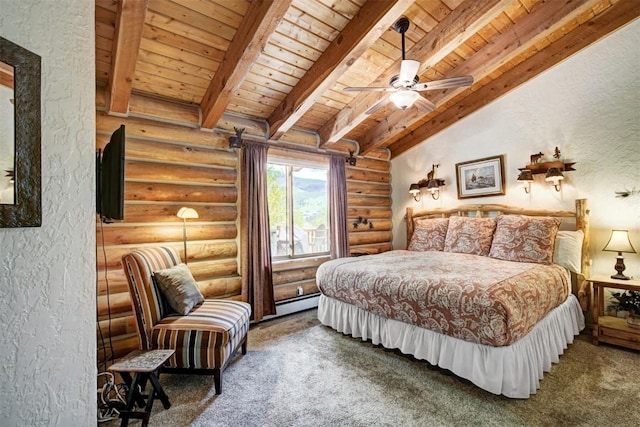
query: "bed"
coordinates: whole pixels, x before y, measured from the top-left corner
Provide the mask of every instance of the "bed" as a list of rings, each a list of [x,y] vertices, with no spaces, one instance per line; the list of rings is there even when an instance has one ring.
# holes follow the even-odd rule
[[[467,205],[455,208],[416,212],[407,208],[407,249],[357,257],[335,259],[322,264],[317,271],[316,280],[321,293],[318,309],[319,321],[339,332],[408,354],[448,370],[487,391],[513,398],[527,398],[538,390],[542,378],[585,325],[583,311],[587,309],[589,294],[585,278],[588,274],[588,215],[586,199],[576,200],[574,211],[533,210],[501,205]]]

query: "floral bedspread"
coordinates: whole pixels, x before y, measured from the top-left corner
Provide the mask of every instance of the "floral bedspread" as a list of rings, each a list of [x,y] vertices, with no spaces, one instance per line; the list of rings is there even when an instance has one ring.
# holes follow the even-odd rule
[[[446,252],[417,252],[398,250],[380,254],[332,260],[321,265],[316,274],[317,285],[324,295],[348,303],[375,314],[422,327],[468,341],[494,346],[504,346],[512,344],[528,333],[548,312],[565,301],[570,288],[568,275],[565,269],[557,265],[505,261],[483,256]]]

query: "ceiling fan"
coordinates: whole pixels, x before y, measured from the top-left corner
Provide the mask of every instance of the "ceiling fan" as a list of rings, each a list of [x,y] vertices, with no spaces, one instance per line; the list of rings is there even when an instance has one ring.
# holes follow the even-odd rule
[[[385,96],[365,112],[365,114],[372,114],[390,101],[398,108],[403,109],[410,107],[414,104],[426,113],[433,111],[437,107],[434,103],[421,96],[418,92],[429,90],[447,89],[472,85],[474,80],[472,76],[468,75],[421,83],[416,75],[420,67],[420,62],[416,60],[405,59],[405,33],[409,27],[409,20],[405,17],[401,17],[394,25],[395,31],[401,34],[402,48],[402,60],[400,68],[400,74],[392,77],[389,82],[389,87],[346,87],[342,90],[349,92],[369,91],[386,92],[392,92],[389,96]]]

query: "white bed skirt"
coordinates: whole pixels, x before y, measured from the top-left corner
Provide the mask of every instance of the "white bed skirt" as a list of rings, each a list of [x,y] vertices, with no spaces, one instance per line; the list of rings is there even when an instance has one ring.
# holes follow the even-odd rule
[[[495,394],[502,394],[511,398],[527,398],[536,392],[545,371],[549,373],[552,363],[558,363],[561,354],[585,326],[584,317],[577,298],[572,293],[563,304],[552,311],[536,325],[531,332],[514,344],[504,347],[495,347],[468,342],[419,327],[376,315],[349,304],[321,295],[318,307],[318,317],[321,322],[339,332],[392,349],[398,349],[402,352],[449,370],[458,376],[466,379],[483,389]]]

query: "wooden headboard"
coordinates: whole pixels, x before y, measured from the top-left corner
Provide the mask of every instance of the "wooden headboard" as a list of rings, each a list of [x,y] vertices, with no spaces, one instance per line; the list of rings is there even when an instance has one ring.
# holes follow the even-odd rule
[[[414,212],[412,208],[408,207],[406,213],[407,237],[407,246],[411,240],[416,220],[424,218],[444,218],[452,216],[493,217],[500,215],[516,214],[520,215],[556,217],[562,219],[560,229],[569,230],[582,230],[584,234],[581,262],[581,274],[572,275],[572,282],[573,291],[578,297],[583,310],[587,310],[590,297],[590,291],[585,278],[589,275],[590,262],[588,251],[590,239],[589,234],[589,212],[586,199],[576,199],[575,204],[575,210],[555,210],[533,209],[496,204],[471,204],[450,208],[439,208]]]

